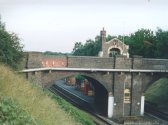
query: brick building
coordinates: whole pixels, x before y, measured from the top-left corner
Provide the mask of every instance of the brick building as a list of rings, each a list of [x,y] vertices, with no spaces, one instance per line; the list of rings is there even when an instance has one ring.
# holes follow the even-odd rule
[[[129,54],[128,52],[129,46],[125,44],[123,44],[125,43],[116,38],[109,40],[111,41],[106,41],[106,30],[105,32],[104,27],[103,29],[100,33],[101,41],[101,51],[99,52],[99,56],[102,57],[115,57],[117,55],[122,55],[127,57],[128,58],[129,58]]]

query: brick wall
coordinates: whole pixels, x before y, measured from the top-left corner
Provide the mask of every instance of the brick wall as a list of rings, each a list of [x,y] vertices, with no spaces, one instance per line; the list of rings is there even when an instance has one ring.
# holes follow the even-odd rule
[[[76,56],[71,56],[73,57],[68,57],[68,67],[84,68],[113,68],[114,66],[114,58],[104,58],[96,57]]]
[[[42,67],[67,67],[67,58],[65,57],[43,57],[41,61]]]
[[[115,58],[105,58],[86,56],[68,56],[70,57],[62,56],[47,56],[43,55],[39,52],[30,52],[25,55],[25,59],[23,60],[22,67],[25,68],[31,68],[50,67],[68,67],[73,68],[71,67],[78,68],[106,68],[113,69],[114,67],[117,69],[132,69],[130,68],[137,69],[160,69],[168,69],[168,59],[151,59],[143,58],[139,56],[134,56],[132,60],[132,58],[127,58],[124,56],[117,56],[115,60]]]
[[[28,66],[26,66],[28,69],[33,68],[38,68],[42,67],[41,61],[42,55],[40,52],[28,52],[27,59],[27,64],[26,65]]]
[[[155,70],[153,69],[160,70],[168,69],[168,59],[150,59],[144,58],[143,61],[143,68],[146,69],[152,69]]]
[[[118,69],[131,69],[132,65],[132,58],[127,58],[124,56],[117,56],[115,62],[115,68]]]

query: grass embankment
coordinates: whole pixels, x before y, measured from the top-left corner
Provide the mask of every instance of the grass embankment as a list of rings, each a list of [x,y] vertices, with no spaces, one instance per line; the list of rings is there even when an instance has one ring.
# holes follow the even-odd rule
[[[14,73],[8,68],[7,69],[4,65],[0,65],[0,97],[4,97],[5,96],[10,97],[12,101],[13,101],[19,105],[21,109],[24,109],[24,111],[32,116],[32,118],[36,125],[70,125],[81,124],[75,121],[76,118],[77,120],[77,116],[78,116],[79,120],[77,121],[81,120],[79,117],[80,117],[82,113],[78,113],[76,114],[76,108],[69,106],[69,104],[61,99],[60,97],[54,96],[52,94],[52,98],[57,98],[55,99],[59,102],[57,103],[52,99],[38,87],[34,86],[25,80],[25,79],[18,75]],[[89,125],[93,123],[92,121],[90,122],[86,120],[85,121],[85,122],[80,121],[80,122],[85,124],[85,123]],[[69,113],[67,113],[61,109],[62,106]],[[84,113],[83,118],[83,119],[87,118]],[[73,118],[71,115],[77,115]]]
[[[155,104],[159,107],[168,107],[167,104],[168,106],[168,78],[162,78],[160,79],[154,83],[149,87],[145,93],[146,100]]]
[[[35,123],[36,123],[30,115],[26,112],[20,108],[20,106],[15,103],[8,97],[1,97],[0,100],[0,125],[23,125],[27,124],[36,125]]]
[[[62,108],[75,119],[75,121],[79,122],[80,123],[83,125],[95,125],[95,124],[91,118],[88,114],[82,111],[75,107],[71,104],[65,100],[63,99],[59,96],[53,94],[49,92],[48,91],[47,89],[46,91],[50,97],[56,101],[61,107]]]

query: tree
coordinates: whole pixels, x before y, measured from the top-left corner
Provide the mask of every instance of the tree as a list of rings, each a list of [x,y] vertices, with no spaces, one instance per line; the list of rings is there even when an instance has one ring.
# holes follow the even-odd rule
[[[66,53],[58,52],[46,51],[42,53],[47,56],[67,56],[72,54],[70,53]]]
[[[129,45],[129,50],[130,56],[137,55],[139,55],[148,58],[168,58],[168,36],[168,31],[163,31],[163,30],[158,28],[158,30],[154,33],[152,30],[148,29],[143,29],[143,28],[129,35],[121,36],[123,35],[116,36],[112,36],[108,35],[106,39],[106,41],[108,41],[114,38],[117,38],[121,40],[122,42],[124,39],[124,43],[128,45]],[[80,42],[76,42],[73,51],[72,55],[83,56],[97,56],[101,48],[100,37],[101,36],[97,36],[95,39],[95,41],[90,39],[89,41],[88,39],[84,45]]]
[[[15,69],[18,68],[18,65],[22,59],[23,55],[23,46],[24,45],[20,44],[20,40],[16,34],[14,33],[10,33],[6,31],[4,23],[1,22],[1,17],[0,19],[0,62],[4,63],[10,66]]]
[[[168,53],[167,55],[168,51],[168,31],[163,31],[162,29],[158,28],[158,30],[156,32],[156,44],[157,48],[155,52],[156,57],[159,58],[168,58]]]
[[[96,36],[95,40],[90,39],[86,41],[86,43],[84,45],[80,42],[76,42],[72,52],[73,55],[78,56],[97,56],[99,51],[100,51],[101,47],[100,38],[100,36]]]
[[[78,56],[76,55],[81,55],[83,53],[81,51],[83,47],[83,44],[80,42],[76,42],[72,52],[74,56],[75,55]]]
[[[141,29],[137,31],[136,32],[131,34],[130,37],[129,41],[127,41],[128,45],[129,43],[130,49],[129,48],[130,55],[140,55],[144,57],[155,57],[155,56],[154,52],[156,47],[155,42],[155,37],[153,31],[152,31],[148,29]]]

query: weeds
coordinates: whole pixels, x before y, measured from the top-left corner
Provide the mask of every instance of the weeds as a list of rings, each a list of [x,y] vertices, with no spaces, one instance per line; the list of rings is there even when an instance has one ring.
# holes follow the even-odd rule
[[[23,110],[15,103],[8,97],[3,97],[1,98],[0,99],[0,124],[4,124],[5,123],[7,125],[21,125],[25,124],[30,125],[36,125],[36,123],[28,113]]]

